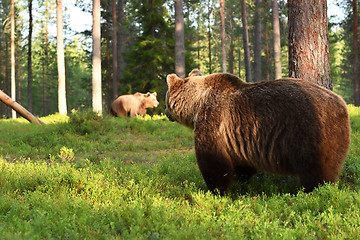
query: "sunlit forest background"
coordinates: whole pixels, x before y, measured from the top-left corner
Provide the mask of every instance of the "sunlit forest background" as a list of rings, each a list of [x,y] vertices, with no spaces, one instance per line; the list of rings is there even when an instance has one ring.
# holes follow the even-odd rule
[[[167,74],[175,72],[174,53],[174,15],[174,1],[158,0],[129,0],[123,1],[123,9],[117,9],[117,22],[120,46],[119,71],[116,78],[118,83],[118,95],[139,92],[156,91],[161,102],[166,90],[165,78]],[[35,115],[44,116],[58,112],[58,83],[56,51],[56,31],[51,30],[56,24],[56,0],[17,0],[15,4],[15,14],[16,97],[16,101],[26,108],[30,108]],[[219,1],[211,0],[187,0],[183,2],[186,74],[196,67],[206,74],[221,72],[220,18]],[[67,110],[90,108],[92,95],[91,91],[92,55],[91,29],[76,31],[72,29],[73,24],[70,20],[70,11],[65,6],[64,13],[66,86]],[[329,29],[331,72],[334,91],[343,97],[348,104],[353,103],[353,88],[352,84],[353,74],[353,20],[352,1],[338,1],[337,5],[345,15],[340,19],[336,16],[329,16]],[[245,72],[241,12],[239,1],[227,0],[225,3],[227,70],[245,80]],[[112,0],[103,0],[101,4],[101,38],[103,107],[106,111],[113,100],[112,93],[113,81],[113,23],[114,15]],[[10,18],[11,0],[0,0],[0,89],[10,95]],[[262,71],[264,80],[274,79],[273,36],[271,1],[263,1],[262,24]],[[282,76],[288,77],[288,44],[287,1],[280,0],[278,4],[280,21]],[[251,63],[254,64],[254,24],[257,9],[254,5],[254,1],[246,1]],[[28,52],[29,41],[32,41],[32,88],[28,88]],[[93,2],[84,0],[77,0],[75,7],[91,14]],[[29,40],[29,5],[32,1],[33,14],[32,19],[33,29],[32,38]],[[10,108],[0,102],[0,113],[2,118],[11,116]],[[32,94],[32,106],[28,106],[28,94]],[[164,109],[160,106],[153,111],[160,113]]]

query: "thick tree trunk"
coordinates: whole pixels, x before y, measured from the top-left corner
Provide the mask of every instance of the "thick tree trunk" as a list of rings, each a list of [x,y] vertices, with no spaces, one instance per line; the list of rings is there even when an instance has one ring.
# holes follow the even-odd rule
[[[353,0],[353,79],[354,99],[354,105],[356,106],[360,106],[360,88],[359,69],[360,67],[359,62],[358,41],[358,20],[357,1]]]
[[[102,98],[101,75],[101,37],[100,14],[100,0],[93,0],[93,31],[92,35],[93,41],[93,47],[92,70],[92,101],[93,111],[99,115],[102,115]]]
[[[186,73],[185,72],[185,54],[184,33],[184,18],[183,11],[182,0],[174,0],[175,4],[175,72],[180,78],[184,78]]]
[[[118,97],[118,80],[117,82],[118,74],[118,64],[117,47],[118,43],[117,38],[117,30],[118,26],[117,21],[118,17],[117,16],[117,2],[118,1],[114,0],[112,2],[112,21],[113,19],[112,28],[112,54],[112,64],[113,68],[112,85],[112,95],[111,100],[108,105]]]
[[[62,0],[57,0],[57,54],[58,76],[58,110],[60,115],[65,115],[67,114],[66,93],[65,71],[64,52],[63,29],[63,19]]]
[[[332,90],[332,85],[330,69],[329,50],[328,24],[327,11],[327,0],[321,0],[317,1],[311,0],[289,0],[288,3],[289,27],[289,76],[302,79],[306,81],[310,81]]]
[[[15,73],[15,15],[14,11],[15,7],[14,4],[14,0],[11,0],[11,97],[13,101],[16,101],[16,92]],[[15,119],[16,119],[16,111],[12,110],[12,118]]]
[[[247,14],[245,0],[241,0],[242,15],[243,31],[243,39],[245,63],[246,79],[247,82],[251,82],[253,81],[252,76],[251,65],[250,58],[249,39],[248,31],[247,18]]]
[[[226,59],[225,37],[226,37],[225,28],[225,0],[220,0],[220,9],[221,25],[220,30],[221,28],[221,57],[222,61],[221,62],[221,66],[222,72],[227,72]]]
[[[124,0],[117,0],[118,4],[117,9],[118,7],[118,21],[117,21],[119,26],[118,33],[118,37],[117,41],[118,41],[117,55],[118,61],[117,80],[119,80],[120,81],[123,77],[123,71],[125,68],[125,63],[124,59],[123,54],[125,50],[125,37],[126,39],[124,28],[124,23],[123,25],[124,19]],[[119,95],[118,91],[116,95]],[[119,88],[119,87],[120,86],[116,87]]]
[[[275,79],[278,79],[282,77],[281,60],[281,48],[280,33],[279,14],[278,5],[277,0],[272,0],[272,12],[273,24],[274,52],[275,73]]]
[[[29,111],[32,111],[32,35],[33,27],[32,8],[32,0],[28,0],[29,16],[29,25],[28,44],[28,64],[27,68],[28,76],[27,97],[27,99],[28,107]]]
[[[43,125],[43,122],[42,122],[28,111],[19,104],[11,99],[10,97],[0,90],[0,101],[1,101],[12,108],[22,116],[28,120],[28,121],[41,125]]]
[[[262,80],[262,61],[261,57],[262,43],[261,20],[262,12],[262,8],[261,4],[262,4],[261,0],[255,0],[255,25],[254,46],[254,82],[258,82]]]
[[[112,48],[110,45],[110,31],[111,33],[110,26],[111,28],[110,24],[106,24],[106,29],[107,27],[106,34],[106,61],[107,65],[106,78],[107,84],[108,98],[108,102],[107,106],[110,108],[114,98],[113,93],[113,84],[112,80],[113,80],[112,74],[111,59],[110,52],[112,52]]]

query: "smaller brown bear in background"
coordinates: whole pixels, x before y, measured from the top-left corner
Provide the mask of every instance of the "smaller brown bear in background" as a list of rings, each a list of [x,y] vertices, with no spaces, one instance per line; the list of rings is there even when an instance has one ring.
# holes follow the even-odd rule
[[[156,98],[157,94],[157,92],[144,94],[137,92],[137,93],[130,95],[124,95],[120,96],[112,103],[110,111],[111,115],[116,116],[128,116],[133,117],[137,115],[140,115],[145,116],[146,114],[146,108],[152,108],[156,107],[160,104],[159,103]]]

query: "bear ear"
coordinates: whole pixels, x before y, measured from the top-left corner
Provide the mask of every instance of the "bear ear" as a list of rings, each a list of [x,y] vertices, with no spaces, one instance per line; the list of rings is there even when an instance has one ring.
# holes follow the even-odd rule
[[[176,81],[181,80],[183,79],[179,78],[176,74],[170,74],[168,75],[167,76],[167,83],[168,87],[169,87],[175,83]]]
[[[149,97],[150,96],[150,92],[147,92],[146,97]]]
[[[157,94],[155,91],[153,94],[156,98]]]

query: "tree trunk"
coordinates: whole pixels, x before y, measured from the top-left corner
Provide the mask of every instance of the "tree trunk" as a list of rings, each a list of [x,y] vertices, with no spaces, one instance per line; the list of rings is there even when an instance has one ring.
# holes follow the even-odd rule
[[[208,49],[209,53],[208,53],[209,69],[209,74],[213,73],[212,72],[212,59],[211,44],[211,36],[212,38],[211,32],[210,17],[209,18],[208,34]],[[209,11],[210,13],[210,10]]]
[[[360,94],[359,90],[360,86],[359,71],[360,66],[359,63],[358,40],[358,20],[357,1],[353,0],[353,51],[353,79],[354,99],[354,105],[356,106],[360,106]]]
[[[62,0],[57,0],[57,12],[56,10],[57,16],[57,53],[58,75],[58,106],[59,114],[62,115],[67,115],[66,92],[65,72],[64,53],[63,28],[63,19]]]
[[[235,24],[234,19],[234,6],[235,5],[231,4],[229,10],[229,21],[230,28],[229,26],[230,32],[229,37],[230,37],[229,56],[229,62],[228,60],[229,68],[228,72],[234,74],[234,60],[235,62],[234,55],[235,45],[234,43],[235,39],[234,34],[234,28]]]
[[[0,51],[0,71],[1,77],[3,77],[5,72],[5,71],[4,67],[2,63],[3,63],[2,58],[2,51]],[[4,114],[4,105],[2,104],[0,104],[0,116],[3,116]],[[2,82],[0,78],[0,89],[3,89]],[[0,49],[4,49],[2,47],[2,42],[0,37]]]
[[[277,0],[272,0],[272,8],[273,28],[274,48],[274,52],[275,72],[275,79],[278,79],[282,77],[281,60],[281,48],[280,33],[279,14],[278,5]]]
[[[101,76],[101,36],[100,13],[100,0],[93,0],[93,30],[92,34],[93,42],[93,47],[92,70],[92,101],[93,111],[99,115],[102,115],[102,99]]]
[[[5,82],[5,92],[9,93],[10,89],[9,88],[9,63],[9,43],[7,39],[5,41],[5,72],[4,76]],[[9,117],[9,112],[7,108],[5,111],[7,117]]]
[[[107,69],[106,74],[107,85],[108,97],[108,108],[110,109],[111,104],[114,98],[113,93],[113,84],[112,80],[115,78],[112,76],[111,77],[112,71],[110,70],[114,68],[111,67],[111,59],[110,52],[112,52],[111,48],[113,49],[110,45],[110,34],[111,30],[110,29],[111,27],[109,23],[107,23],[106,26],[107,30],[106,31],[106,57]],[[112,64],[114,61],[115,60],[112,60]]]
[[[251,82],[253,81],[252,76],[251,66],[250,59],[249,39],[248,31],[247,18],[247,14],[245,0],[241,0],[242,17],[243,29],[243,39],[245,63],[246,79],[247,82]]]
[[[118,7],[117,5],[118,11],[118,21],[117,21],[119,26],[118,33],[118,37],[117,41],[118,41],[117,55],[118,61],[117,80],[121,80],[123,77],[123,71],[125,68],[125,63],[124,59],[123,54],[125,50],[125,37],[124,24],[123,25],[124,19],[124,0],[117,0],[118,2]],[[117,92],[116,97],[120,94]],[[119,86],[117,86],[118,90]]]
[[[289,76],[302,79],[306,81],[310,81],[332,90],[332,85],[330,69],[329,50],[328,22],[327,13],[327,0],[321,0],[317,1],[309,0],[289,0],[288,3],[289,27]]]
[[[27,94],[27,98],[28,108],[31,113],[32,109],[32,64],[32,35],[33,27],[32,8],[32,0],[28,0],[29,16],[29,25],[28,44],[28,59],[27,57],[28,63],[27,69],[28,75],[28,79]]]
[[[20,105],[21,105],[22,98],[22,94],[21,81],[17,81],[17,98]],[[22,76],[21,67],[21,61],[19,57],[16,62],[17,76]],[[21,45],[20,40],[21,39],[17,38],[17,41],[16,50],[19,54],[21,50]]]
[[[111,100],[109,104],[117,98],[119,94],[118,93],[118,84],[117,80],[118,76],[118,64],[117,47],[118,43],[117,38],[117,30],[118,26],[117,21],[117,2],[118,1],[114,0],[112,2],[112,21],[113,19],[112,28],[112,35],[113,39],[112,44],[112,64],[113,68],[112,85],[112,95]]]
[[[240,79],[242,79],[241,72],[241,49],[239,48],[239,55],[237,56],[239,56],[238,60],[239,58],[238,63],[238,75]],[[239,38],[239,46],[241,45],[240,40]]]
[[[265,15],[264,19],[264,23],[263,23],[265,31],[265,66],[264,71],[265,69],[265,78],[268,82],[270,79],[270,60],[269,45],[268,26],[267,28],[269,18],[268,15],[268,11],[265,11],[264,15]],[[269,9],[268,2],[268,0],[265,0],[264,3],[264,9]]]
[[[185,78],[185,53],[184,34],[184,18],[183,11],[182,0],[174,0],[175,4],[175,73],[181,78]]]
[[[14,109],[18,113],[29,121],[40,125],[43,125],[43,122],[42,122],[37,118],[16,102],[11,99],[10,97],[0,90],[0,101]]]
[[[42,79],[42,88],[43,86],[42,93],[42,102],[43,106],[42,111],[42,115],[44,116],[48,114],[48,109],[47,92],[48,88],[47,77],[47,71],[49,60],[48,56],[49,50],[49,45],[48,28],[48,24],[50,19],[49,16],[49,0],[45,0],[46,9],[45,10],[45,36],[44,59],[42,63],[43,64]]]
[[[226,59],[225,37],[225,0],[220,0],[220,9],[221,25],[220,30],[221,28],[221,47],[222,51],[221,52],[221,60],[222,58],[221,66],[222,72],[227,72]]]
[[[11,97],[13,101],[16,101],[16,92],[15,73],[15,17],[14,8],[15,8],[14,4],[14,0],[11,0]],[[16,111],[12,110],[12,118],[15,119],[16,119]]]
[[[231,34],[230,38],[230,42],[229,55],[229,73],[234,73],[234,47],[235,49],[234,42],[234,38]]]
[[[262,1],[260,0],[255,0],[255,16],[254,14],[255,21],[255,25],[254,29],[255,33],[254,38],[254,82],[258,82],[262,80],[262,62],[261,58],[262,42],[261,22],[262,10],[262,5],[261,7]]]

